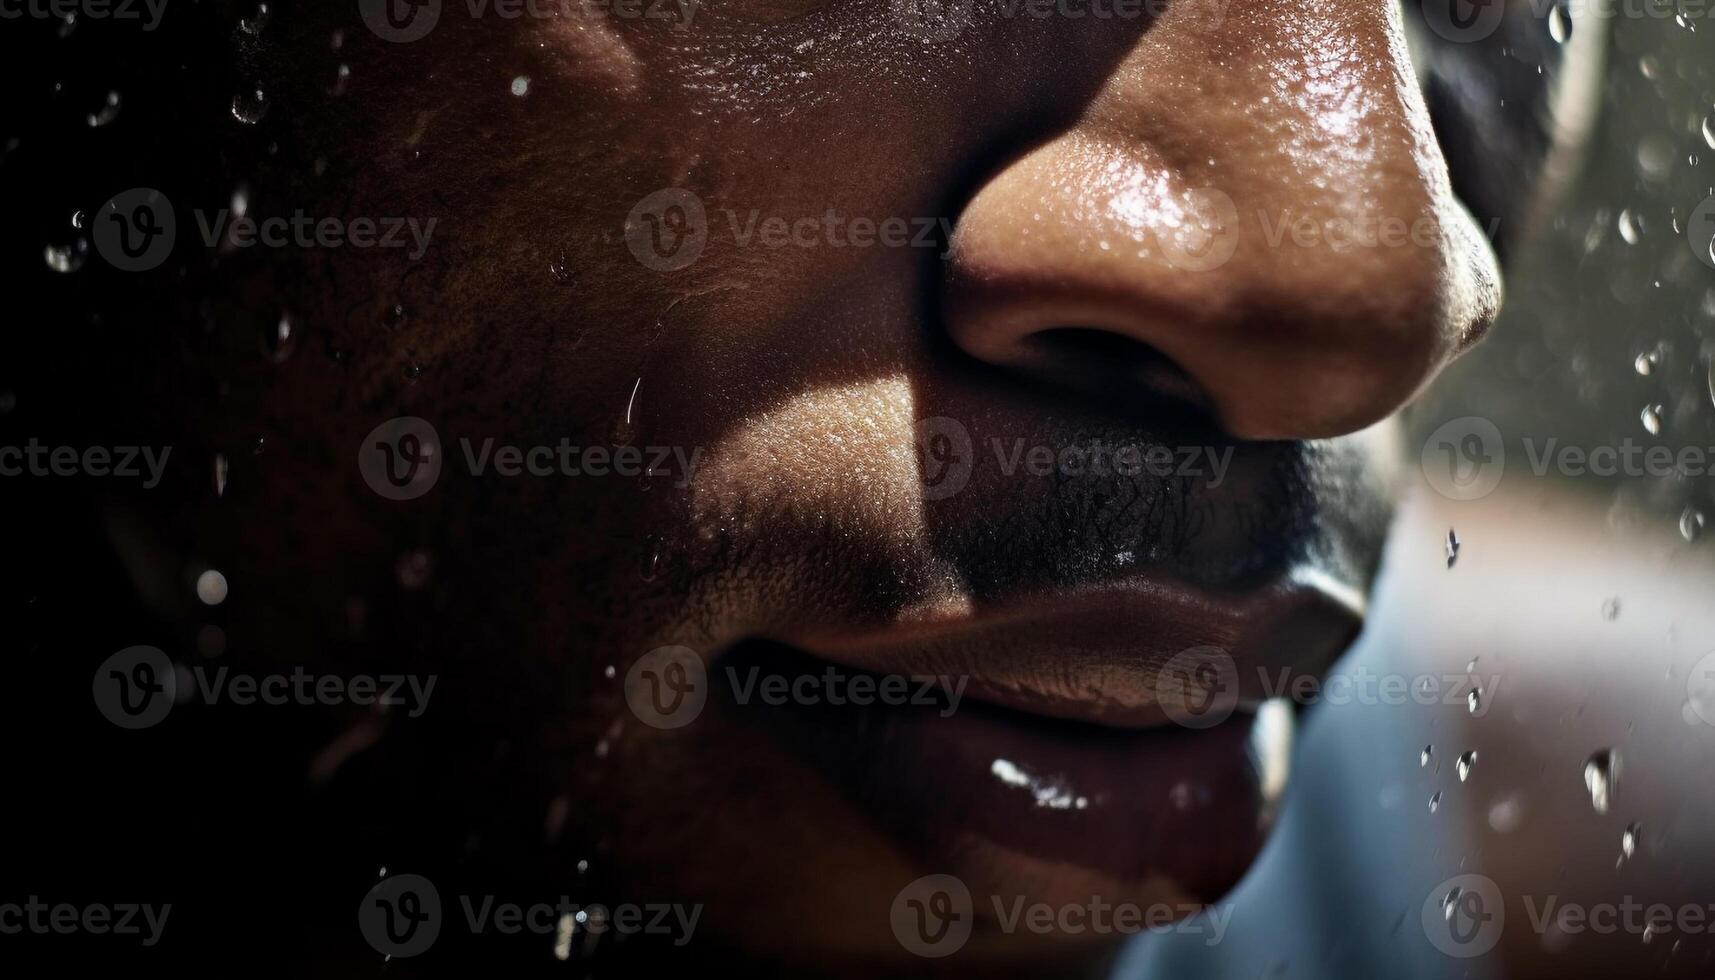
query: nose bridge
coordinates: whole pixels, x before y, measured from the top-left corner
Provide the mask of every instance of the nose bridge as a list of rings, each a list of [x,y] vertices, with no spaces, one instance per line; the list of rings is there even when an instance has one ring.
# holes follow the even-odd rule
[[[1212,16],[1213,0],[1193,0],[1171,8],[1118,67],[1075,127],[996,173],[970,201],[955,230],[948,296],[949,324],[957,340],[975,355],[1029,369],[1044,335],[1065,327],[1120,333],[1168,359],[1196,383],[1229,431],[1253,438],[1315,438],[1360,428],[1395,410],[1491,318],[1499,299],[1492,254],[1450,192],[1444,165],[1418,96],[1397,18],[1384,0],[1340,0],[1328,5],[1230,4]]]

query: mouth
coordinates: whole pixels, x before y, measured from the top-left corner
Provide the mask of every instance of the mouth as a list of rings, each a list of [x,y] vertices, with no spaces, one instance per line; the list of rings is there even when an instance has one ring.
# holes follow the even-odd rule
[[[1217,900],[1237,882],[1262,846],[1286,780],[1293,721],[1284,693],[1304,674],[1320,675],[1356,636],[1363,609],[1356,591],[1308,571],[1233,595],[1155,580],[1140,580],[1006,604],[1004,609],[919,618],[888,630],[746,641],[722,656],[715,689],[737,716],[755,722],[840,790],[923,874],[954,874],[971,888],[977,924],[997,935],[1004,911],[1014,901],[1085,904],[1098,899],[1187,908]],[[782,675],[789,679],[868,676],[874,692],[896,677],[895,698],[789,701],[764,710],[742,709],[743,677]]]

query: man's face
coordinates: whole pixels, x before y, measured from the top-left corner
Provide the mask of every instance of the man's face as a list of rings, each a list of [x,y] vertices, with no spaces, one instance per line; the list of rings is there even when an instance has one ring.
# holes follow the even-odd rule
[[[1491,322],[1501,299],[1495,252],[1454,192],[1407,50],[1400,12],[1384,2],[1093,4],[1113,16],[997,1],[935,17],[883,0],[715,0],[638,15],[577,3],[511,19],[447,3],[427,37],[400,43],[342,9],[277,24],[277,58],[351,70],[312,120],[293,123],[291,152],[320,162],[295,185],[348,213],[437,219],[428,248],[316,257],[299,277],[252,265],[216,311],[280,309],[319,343],[223,369],[228,444],[264,438],[259,455],[228,451],[230,490],[196,520],[198,549],[233,582],[231,647],[347,650],[435,667],[449,708],[434,718],[447,774],[493,765],[516,775],[504,804],[549,830],[514,849],[569,877],[577,860],[623,896],[704,905],[700,929],[752,954],[849,965],[914,961],[894,919],[922,875],[952,874],[971,891],[974,927],[960,963],[1105,950],[1111,934],[1052,939],[995,920],[1011,901],[1188,906],[1223,896],[1256,856],[1280,790],[1289,726],[1257,705],[1332,662],[1356,633],[1382,540],[1396,461],[1389,418]],[[432,441],[440,445],[440,478],[422,495],[388,492],[367,479]],[[250,207],[287,213],[294,203],[257,180]]]

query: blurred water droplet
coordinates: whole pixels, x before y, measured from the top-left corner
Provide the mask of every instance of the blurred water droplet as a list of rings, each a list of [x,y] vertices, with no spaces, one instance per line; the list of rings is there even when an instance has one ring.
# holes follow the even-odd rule
[[[224,575],[216,569],[208,569],[201,573],[196,581],[195,590],[198,597],[205,605],[213,606],[221,604],[228,596],[228,584]]]
[[[1442,798],[1442,793],[1436,792],[1431,797],[1428,803],[1428,808],[1431,813],[1437,812]]]
[[[1610,749],[1603,749],[1591,754],[1584,767],[1584,779],[1594,810],[1601,815],[1608,812],[1614,793],[1619,773],[1619,757],[1617,751]]]
[[[65,245],[49,245],[44,247],[44,260],[49,269],[58,273],[72,273],[82,268],[87,258],[88,244],[85,239],[78,238]]]
[[[1660,357],[1659,348],[1638,354],[1634,361],[1634,369],[1637,374],[1643,376],[1648,376],[1652,374],[1659,362]]]
[[[80,209],[75,211],[71,217],[71,226],[75,229],[80,230],[84,229],[87,219],[84,211]]]
[[[1617,221],[1617,229],[1622,239],[1629,245],[1636,245],[1643,235],[1643,220],[1629,208],[1621,211]]]
[[[262,89],[258,87],[235,94],[231,104],[231,114],[234,119],[246,125],[255,125],[265,116],[269,106],[268,97]]]
[[[1640,72],[1645,78],[1653,81],[1659,77],[1661,68],[1659,60],[1654,55],[1645,55],[1639,59],[1638,66]]]
[[[1572,25],[1570,16],[1566,7],[1557,3],[1551,8],[1548,20],[1549,34],[1556,43],[1564,44],[1570,39],[1572,31]]]
[[[1653,403],[1645,406],[1640,412],[1639,419],[1644,429],[1651,435],[1658,435],[1662,430],[1662,416],[1663,406],[1659,403]]]
[[[559,285],[572,285],[576,277],[570,261],[565,254],[561,253],[558,257],[549,263],[549,269],[552,279]]]
[[[517,76],[512,81],[510,85],[510,91],[513,96],[522,97],[528,94],[530,86],[530,79],[525,76]]]
[[[406,320],[408,315],[405,307],[401,304],[395,304],[385,312],[383,319],[384,324],[390,328],[396,328]]]
[[[407,381],[415,382],[420,379],[423,370],[420,364],[413,361],[408,361],[404,367],[402,372]]]
[[[1461,783],[1467,781],[1473,766],[1477,758],[1477,752],[1473,750],[1468,750],[1459,757],[1456,763],[1456,772]]]
[[[1682,514],[1679,521],[1679,531],[1684,540],[1688,542],[1694,542],[1701,536],[1705,522],[1705,517],[1702,512],[1693,507],[1687,507]]]
[[[1638,843],[1641,830],[1641,824],[1634,821],[1626,827],[1622,835],[1621,846],[1621,855],[1623,859],[1629,859],[1634,856]]]
[[[1445,548],[1446,564],[1449,569],[1453,567],[1458,557],[1461,543],[1454,529],[1450,528],[1445,541]]]
[[[1481,709],[1482,701],[1482,695],[1480,689],[1475,687],[1467,694],[1467,702],[1468,712],[1474,715]]]
[[[103,103],[95,112],[89,113],[86,117],[87,125],[92,128],[98,128],[106,125],[113,121],[119,114],[122,104],[121,94],[117,91],[109,91]]]
[[[1420,768],[1427,767],[1433,756],[1433,749],[1432,745],[1427,745],[1420,751]]]
[[[397,560],[395,569],[397,580],[402,589],[409,591],[419,590],[430,580],[433,569],[433,558],[430,552],[424,549],[414,549],[405,553]]]
[[[664,548],[659,538],[652,535],[645,538],[644,543],[644,551],[640,569],[642,579],[646,582],[653,581],[659,573],[664,559]]]
[[[347,87],[351,73],[349,64],[340,63],[337,67],[335,80],[330,89],[330,93],[337,96],[343,95]]]
[[[261,348],[264,355],[273,363],[284,363],[296,348],[297,330],[289,314],[282,314],[274,324],[263,329],[261,337]]]
[[[1704,116],[1701,125],[1701,133],[1706,143],[1711,149],[1715,149],[1715,112]]]
[[[1601,614],[1604,620],[1613,621],[1617,619],[1621,610],[1621,601],[1619,597],[1611,597],[1604,601],[1601,610]]]
[[[223,497],[227,485],[229,468],[229,461],[223,453],[216,453],[213,459],[213,476],[214,490],[217,497]]]
[[[270,10],[267,3],[258,3],[253,12],[239,21],[239,26],[242,31],[253,36],[260,34],[267,24],[270,16]]]

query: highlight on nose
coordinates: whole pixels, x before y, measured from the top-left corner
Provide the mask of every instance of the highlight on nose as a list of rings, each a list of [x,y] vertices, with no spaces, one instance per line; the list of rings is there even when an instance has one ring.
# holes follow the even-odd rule
[[[1348,16],[1317,32],[1245,11],[1231,19],[1232,38],[1181,33],[1166,19],[1118,69],[1078,124],[995,171],[974,190],[955,223],[944,283],[943,318],[954,342],[976,358],[1109,400],[1169,398],[1201,405],[1232,435],[1253,440],[1323,438],[1356,431],[1392,414],[1486,330],[1500,307],[1500,279],[1491,244],[1454,196],[1420,96],[1400,78],[1411,78],[1405,52],[1384,16]],[[1318,66],[1317,84],[1283,88],[1279,78],[1307,75],[1306,63]]]

